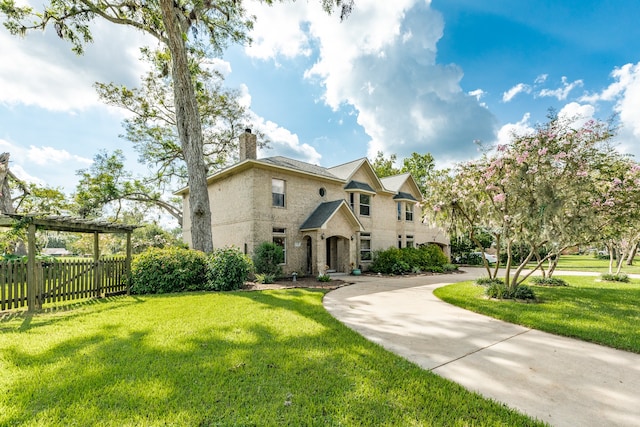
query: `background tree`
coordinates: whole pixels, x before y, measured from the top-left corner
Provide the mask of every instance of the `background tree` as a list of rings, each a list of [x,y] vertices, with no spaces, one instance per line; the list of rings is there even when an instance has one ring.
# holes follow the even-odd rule
[[[152,50],[145,48],[142,53],[144,59],[152,65],[151,70],[143,77],[141,87],[132,89],[112,83],[108,84],[96,83],[96,88],[100,97],[105,103],[122,108],[133,115],[123,121],[125,132],[121,137],[132,142],[135,149],[139,154],[139,161],[147,165],[152,174],[144,178],[144,182],[162,190],[185,186],[188,176],[183,153],[179,142],[176,113],[172,95],[172,84],[171,75],[167,72],[170,55],[167,51]],[[212,69],[204,52],[195,47],[190,50],[190,68],[195,87],[203,134],[203,152],[206,169],[208,173],[227,165],[237,157],[238,136],[250,125],[251,119],[245,107],[240,103],[240,95],[239,91],[223,88],[224,78],[218,71]],[[266,144],[265,136],[258,132],[258,137],[262,145]]]
[[[171,53],[171,70],[177,130],[188,175],[191,227],[191,238],[194,249],[212,252],[211,215],[206,180],[206,167],[203,154],[203,135],[196,94],[189,67],[188,48],[199,33],[206,34],[207,45],[213,53],[220,53],[229,42],[248,42],[247,32],[252,26],[252,18],[246,16],[241,0],[220,0],[204,2],[193,0],[176,1],[172,0],[160,0],[156,2],[137,0],[126,0],[111,2],[100,0],[52,0],[44,5],[41,13],[28,6],[18,6],[14,0],[0,0],[0,11],[6,18],[4,25],[13,34],[24,35],[27,31],[35,29],[43,30],[49,25],[53,25],[58,36],[71,42],[75,52],[83,53],[84,44],[91,41],[90,23],[97,17],[115,24],[131,26],[155,37]],[[341,18],[347,17],[353,5],[353,0],[322,0],[322,4],[327,12],[333,11],[335,6],[339,9]]]
[[[113,221],[118,220],[123,209],[123,202],[128,201],[135,202],[147,207],[156,206],[176,219],[181,226],[183,217],[180,201],[176,199],[165,200],[161,191],[153,183],[136,178],[125,169],[124,162],[125,158],[119,149],[113,153],[101,152],[94,157],[94,161],[90,168],[78,170],[77,174],[80,178],[74,197],[78,210],[79,215],[83,217],[95,217],[100,215],[104,206],[110,204],[114,205]]]

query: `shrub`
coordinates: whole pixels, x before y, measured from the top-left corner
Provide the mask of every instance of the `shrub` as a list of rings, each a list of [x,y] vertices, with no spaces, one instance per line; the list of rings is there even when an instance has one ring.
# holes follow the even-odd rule
[[[504,285],[504,281],[500,278],[496,278],[480,277],[475,280],[476,285],[489,286],[495,284],[497,284]]]
[[[448,258],[443,252],[441,247],[435,244],[427,244],[419,246],[421,268],[426,269],[425,267],[436,266],[441,267],[448,263]]]
[[[447,257],[438,245],[429,244],[414,248],[412,247],[399,249],[394,247],[384,250],[373,251],[373,261],[370,270],[377,273],[392,274],[396,275],[420,271],[426,271],[443,272],[442,268],[448,261]]]
[[[568,284],[565,280],[553,277],[534,277],[529,280],[533,283],[533,284],[541,286],[568,286]]]
[[[535,298],[535,294],[532,288],[526,285],[522,284],[516,286],[512,293],[513,298],[523,300],[534,300]]]
[[[370,267],[371,271],[378,273],[391,274],[399,274],[393,270],[397,271],[399,268],[395,265],[402,260],[402,254],[400,250],[392,247],[386,250],[380,250],[374,251],[373,256],[373,261]]]
[[[329,282],[332,280],[330,275],[326,274],[322,274],[317,277],[317,280],[321,282]]]
[[[535,300],[535,294],[532,288],[526,285],[521,284],[516,286],[515,288],[510,288],[500,281],[501,282],[495,281],[489,284],[485,290],[485,295],[491,298],[502,299],[510,299],[531,300]]]
[[[608,274],[602,274],[601,277],[602,280],[607,281],[623,282],[626,283],[630,281],[630,280],[627,274],[623,273],[615,274],[610,274],[606,273]]]
[[[226,291],[240,289],[248,277],[252,269],[252,264],[251,259],[241,252],[238,248],[232,247],[228,247],[221,249],[215,249],[208,259],[207,284],[207,290]]]
[[[256,282],[262,284],[270,284],[274,283],[276,278],[274,275],[261,273],[256,273],[255,278],[256,276]]]
[[[443,271],[445,272],[449,272],[458,271],[458,266],[454,264],[447,263],[442,266]]]
[[[282,272],[280,264],[284,262],[284,253],[282,247],[272,242],[262,242],[255,250],[253,258],[253,262],[256,273],[261,274],[268,274],[277,277],[281,276]]]
[[[131,287],[131,293],[137,294],[164,293],[198,290],[204,289],[206,282],[207,258],[205,254],[201,252],[182,248],[150,248],[135,257],[132,262]]]
[[[508,289],[504,283],[496,282],[488,284],[485,290],[485,295],[491,298],[506,299],[510,298]]]
[[[432,266],[425,268],[425,272],[426,271],[434,273],[442,273],[444,272],[444,268],[439,266]]]

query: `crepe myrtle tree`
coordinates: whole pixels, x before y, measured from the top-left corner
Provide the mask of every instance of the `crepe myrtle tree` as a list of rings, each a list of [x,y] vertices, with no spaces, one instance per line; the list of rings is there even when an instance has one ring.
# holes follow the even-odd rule
[[[177,131],[186,166],[188,177],[192,243],[194,248],[208,252],[212,252],[211,217],[206,181],[206,168],[203,153],[203,142],[202,129],[195,89],[189,67],[188,53],[190,44],[197,40],[205,39],[211,52],[219,55],[229,42],[249,43],[248,31],[252,28],[254,17],[247,16],[241,0],[162,0],[154,1],[132,0],[48,0],[39,11],[30,6],[20,6],[13,0],[0,0],[0,15],[4,16],[4,25],[12,34],[24,35],[31,30],[43,30],[49,26],[53,26],[58,36],[70,42],[74,51],[79,54],[83,52],[85,44],[92,41],[90,26],[95,19],[103,19],[111,23],[133,27],[152,36],[170,52]],[[354,0],[321,0],[322,7],[329,13],[338,10],[342,20],[349,14],[353,6]],[[274,0],[264,0],[265,3],[272,4]],[[200,39],[197,34],[205,34]]]
[[[593,198],[592,209],[598,213],[592,227],[598,230],[598,240],[608,248],[609,256],[609,273],[619,274],[624,261],[632,257],[640,240],[640,164],[627,157],[621,156],[604,171],[606,179],[601,180],[598,194]],[[614,261],[617,256],[617,263]]]
[[[536,270],[548,259],[558,256],[565,248],[578,244],[593,241],[596,231],[593,227],[598,216],[605,212],[593,208],[595,201],[601,197],[604,182],[610,179],[607,170],[620,157],[608,143],[614,132],[610,123],[590,120],[580,124],[580,119],[552,116],[548,122],[538,126],[532,133],[512,136],[510,143],[485,151],[480,159],[460,164],[451,171],[441,174],[434,179],[429,202],[434,208],[434,218],[455,231],[468,233],[472,241],[475,237],[474,232],[479,228],[493,235],[497,248],[506,252],[504,271],[504,283],[513,288],[526,279],[530,273],[523,274],[523,270],[530,261],[537,259]],[[525,245],[530,251],[519,263],[515,263],[512,249],[517,245]],[[490,277],[498,277],[500,262],[491,270],[485,259],[485,266]],[[543,247],[550,249],[543,257],[536,256]]]

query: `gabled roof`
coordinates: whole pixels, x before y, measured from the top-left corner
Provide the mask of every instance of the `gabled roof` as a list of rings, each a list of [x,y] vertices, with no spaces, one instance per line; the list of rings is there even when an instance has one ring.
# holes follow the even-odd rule
[[[328,172],[344,180],[348,180],[360,167],[366,160],[366,158],[362,158],[344,164],[328,168]]]
[[[344,199],[321,203],[314,211],[304,222],[300,227],[300,231],[305,231],[316,230],[322,228],[333,218],[335,214],[341,211],[346,215],[349,220],[361,230],[363,229],[362,225],[358,219],[351,210]]]
[[[410,173],[405,173],[388,177],[382,178],[381,181],[386,189],[395,193],[397,193],[394,199],[415,200],[421,200],[423,196],[418,185],[413,177]],[[401,192],[400,190],[406,183],[411,189],[413,194],[406,192]],[[402,197],[398,197],[402,194],[411,196],[410,198]]]

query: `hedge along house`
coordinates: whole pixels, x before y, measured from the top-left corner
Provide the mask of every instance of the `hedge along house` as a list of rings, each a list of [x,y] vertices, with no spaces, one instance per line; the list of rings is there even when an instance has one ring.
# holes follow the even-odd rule
[[[248,129],[240,138],[240,157],[239,162],[212,175],[207,178],[212,215],[212,231],[214,247],[235,246],[250,255],[259,244],[266,241],[278,244],[284,249],[285,257],[282,272],[315,275],[331,272],[349,272],[356,266],[366,271],[372,260],[373,251],[392,247],[407,247],[427,243],[436,243],[449,255],[449,238],[442,229],[430,226],[422,222],[419,204],[423,197],[410,173],[379,179],[366,157],[331,168],[326,168],[280,156],[257,159],[256,136]],[[175,192],[183,198],[184,219],[183,233],[186,243],[190,244],[190,231],[188,187]]]

